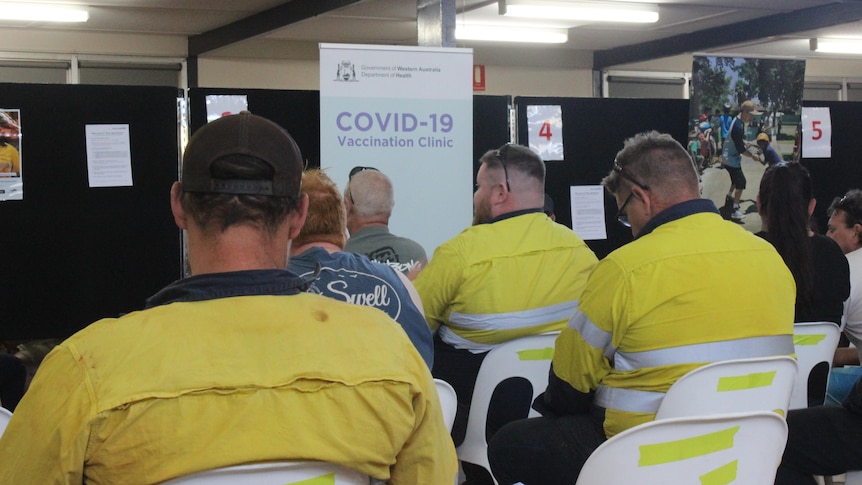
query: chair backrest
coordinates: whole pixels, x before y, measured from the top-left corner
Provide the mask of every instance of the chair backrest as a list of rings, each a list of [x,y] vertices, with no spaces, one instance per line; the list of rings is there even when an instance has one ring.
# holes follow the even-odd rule
[[[847,471],[845,477],[845,485],[862,485],[862,471]]]
[[[447,382],[441,379],[434,378],[437,393],[441,404],[442,412],[447,429],[451,432],[454,422],[457,410],[457,394],[453,387]]]
[[[199,472],[163,482],[163,485],[287,485],[292,484],[315,485],[367,485],[373,482],[368,476],[335,464],[320,462],[275,462],[251,464],[227,467]]]
[[[596,449],[587,460],[577,480],[576,485],[615,484],[660,484],[691,485],[736,483],[750,485],[773,485],[777,469],[786,443],[787,425],[782,417],[768,410],[758,412],[715,415],[657,420],[631,428],[611,438]]]
[[[0,436],[2,436],[4,431],[8,424],[8,423],[12,416],[11,412],[5,408],[0,407]]]
[[[791,356],[773,356],[769,357],[721,361],[702,366],[684,375],[671,386],[661,403],[655,419],[661,419],[702,415],[756,411],[775,411],[786,417],[791,395],[797,378],[797,363]]]
[[[820,396],[819,403],[823,404],[828,383],[828,376],[840,336],[840,331],[837,324],[830,322],[806,322],[794,324],[794,343],[798,366],[797,380],[791,398],[790,409],[807,408],[809,403],[809,382],[813,369],[823,362],[816,378],[815,388],[810,389],[812,393]]]
[[[477,377],[470,408],[464,441],[456,450],[460,460],[484,467],[491,474],[487,455],[486,424],[489,406],[492,395],[497,385],[506,379],[514,377],[521,377],[528,380],[532,386],[532,397],[530,402],[546,389],[555,340],[559,332],[522,337],[499,345],[490,351],[482,362]],[[532,409],[529,415],[538,415]]]

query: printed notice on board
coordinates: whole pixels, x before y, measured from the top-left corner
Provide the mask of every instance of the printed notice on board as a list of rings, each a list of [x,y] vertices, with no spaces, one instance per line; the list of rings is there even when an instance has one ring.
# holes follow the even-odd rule
[[[600,240],[607,239],[604,208],[604,190],[602,185],[593,185],[589,186],[570,186],[572,224],[572,229],[582,240]]]
[[[132,186],[130,142],[129,124],[102,124],[85,126],[89,187]]]

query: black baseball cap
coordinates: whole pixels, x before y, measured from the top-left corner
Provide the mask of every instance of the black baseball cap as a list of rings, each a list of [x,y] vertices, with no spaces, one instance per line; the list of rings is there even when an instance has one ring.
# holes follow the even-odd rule
[[[238,114],[226,116],[213,121],[201,128],[191,137],[183,156],[181,184],[185,192],[200,193],[216,193],[242,195],[265,195],[279,197],[296,197],[300,196],[303,165],[301,152],[292,137],[281,127],[268,119],[244,111]],[[245,155],[259,159],[270,165],[274,173],[272,180],[217,179],[212,177],[210,168],[213,162],[227,156]]]

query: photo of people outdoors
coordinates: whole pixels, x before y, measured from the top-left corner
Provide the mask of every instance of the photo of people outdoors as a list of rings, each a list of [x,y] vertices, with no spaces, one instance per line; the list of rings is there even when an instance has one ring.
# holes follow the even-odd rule
[[[21,143],[21,133],[20,110],[10,109],[0,109],[0,200],[19,200],[23,198]]]
[[[769,166],[785,161],[798,160],[799,134],[805,66],[805,60],[764,59],[731,57],[695,56],[693,61],[690,103],[688,148],[701,176],[703,197],[711,199],[719,208],[723,217],[743,225],[752,232],[760,232],[761,224],[756,205],[756,195],[764,170]]]

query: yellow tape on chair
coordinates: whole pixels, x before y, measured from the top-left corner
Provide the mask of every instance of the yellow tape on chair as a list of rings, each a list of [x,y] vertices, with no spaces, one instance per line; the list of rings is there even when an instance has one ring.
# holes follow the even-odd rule
[[[545,360],[552,360],[554,348],[550,347],[546,347],[548,348],[538,349],[522,350],[517,352],[520,360],[524,361]]]
[[[737,476],[738,460],[735,460],[701,476],[700,479],[702,485],[726,485],[736,480]]]
[[[335,485],[335,473],[330,473],[328,474],[298,482],[293,482],[285,485]]]
[[[721,377],[718,383],[717,392],[722,392],[735,391],[772,386],[776,371],[753,373],[745,375],[737,376]]]
[[[794,345],[801,346],[815,346],[819,344],[822,340],[826,338],[826,334],[802,334],[793,336]]]
[[[639,446],[640,456],[638,466],[650,466],[670,463],[700,456],[732,448],[735,435],[739,430],[739,425],[724,430],[680,440]]]

